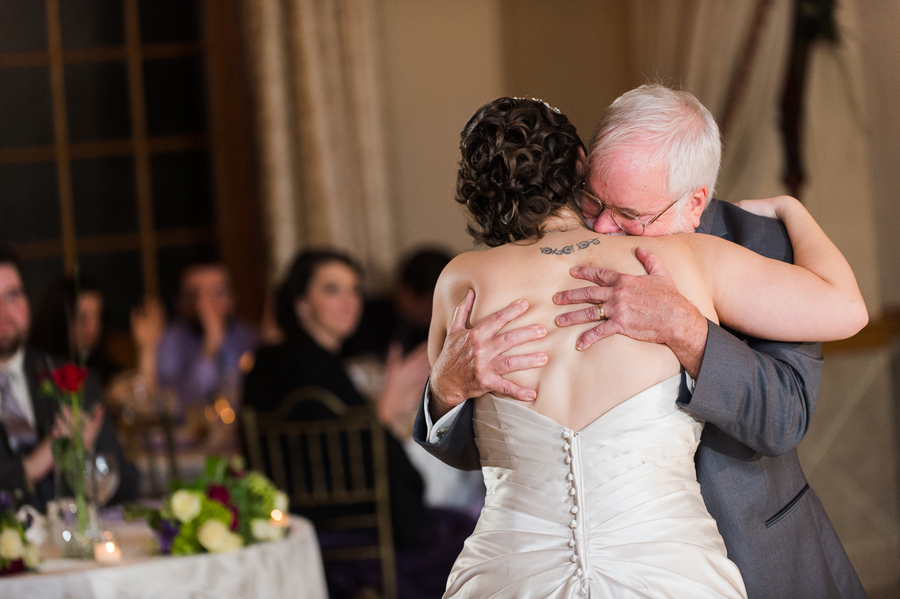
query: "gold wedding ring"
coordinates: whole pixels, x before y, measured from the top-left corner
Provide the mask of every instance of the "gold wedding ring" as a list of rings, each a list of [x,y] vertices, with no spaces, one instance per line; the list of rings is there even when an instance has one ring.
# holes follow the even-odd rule
[[[600,320],[604,320],[607,318],[605,314],[603,304],[599,303],[597,306],[599,310],[599,318]]]

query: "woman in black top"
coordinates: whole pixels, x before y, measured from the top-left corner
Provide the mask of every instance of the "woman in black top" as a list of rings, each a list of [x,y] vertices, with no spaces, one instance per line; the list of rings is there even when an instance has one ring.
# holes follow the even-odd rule
[[[360,283],[362,269],[345,254],[329,250],[316,250],[299,253],[277,294],[277,317],[279,325],[285,334],[285,341],[279,345],[259,349],[253,370],[246,376],[243,402],[259,411],[275,411],[288,394],[303,386],[317,386],[331,392],[349,406],[366,404],[366,400],[353,384],[344,368],[339,355],[343,343],[357,328],[362,311],[363,301]],[[395,545],[401,550],[418,548],[421,544],[426,523],[422,479],[409,461],[402,446],[390,433],[386,433],[392,517]],[[334,417],[331,412],[318,406],[304,406],[291,413],[293,418],[310,420]]]

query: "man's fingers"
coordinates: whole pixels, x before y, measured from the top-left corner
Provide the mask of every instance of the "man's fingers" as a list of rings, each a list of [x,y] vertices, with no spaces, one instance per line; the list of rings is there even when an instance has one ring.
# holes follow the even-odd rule
[[[661,259],[656,255],[640,247],[636,248],[636,255],[643,264],[649,275],[662,275],[669,276]]]
[[[456,306],[452,320],[448,330],[448,334],[456,331],[465,330],[471,310],[474,303],[475,295],[474,290],[469,289],[464,299]]]
[[[555,304],[560,305],[591,303],[601,303],[608,301],[609,295],[607,288],[596,286],[590,286],[561,292],[554,295],[553,300]]]
[[[587,308],[581,310],[565,313],[558,316],[555,321],[557,326],[562,327],[600,321],[600,308],[596,304]],[[604,317],[609,316],[604,313]]]
[[[498,378],[497,382],[492,387],[496,392],[522,401],[533,401],[536,397],[536,391],[532,389],[516,385],[502,378]]]
[[[546,330],[544,326],[540,325],[530,325],[530,326],[513,329],[491,339],[490,348],[492,354],[497,355],[501,354],[513,348],[528,342],[537,340],[546,336]]]
[[[609,286],[615,284],[620,273],[613,270],[597,268],[586,266],[575,266],[570,269],[570,275],[575,278],[591,281],[599,285],[604,285]]]
[[[589,348],[596,342],[619,332],[617,327],[612,321],[606,320],[582,334],[579,338],[576,344],[576,350],[583,351]]]
[[[520,316],[528,309],[528,303],[524,300],[516,300],[507,306],[496,312],[490,315],[473,328],[485,333],[488,337],[492,337],[503,328],[506,324]]]
[[[498,374],[505,374],[511,372],[520,371],[540,367],[546,365],[548,361],[548,357],[546,353],[532,353],[513,356],[505,356],[498,359],[499,363]]]

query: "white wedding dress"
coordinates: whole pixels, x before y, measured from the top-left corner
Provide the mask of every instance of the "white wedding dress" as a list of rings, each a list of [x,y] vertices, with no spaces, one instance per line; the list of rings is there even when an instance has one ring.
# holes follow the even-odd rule
[[[486,395],[475,402],[474,428],[487,492],[485,505],[475,530],[454,565],[444,597],[481,599],[507,597],[512,598],[743,598],[747,597],[738,567],[727,558],[724,543],[702,500],[693,460],[703,425],[676,406],[680,375],[653,386],[609,411],[577,433],[519,402]]]

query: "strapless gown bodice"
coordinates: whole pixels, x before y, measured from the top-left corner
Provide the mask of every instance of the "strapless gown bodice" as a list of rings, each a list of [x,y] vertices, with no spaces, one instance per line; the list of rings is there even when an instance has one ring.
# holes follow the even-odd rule
[[[745,598],[744,586],[736,565],[727,558],[724,543],[702,499],[694,467],[694,455],[703,426],[675,405],[680,376],[653,386],[612,409],[580,431],[573,431],[519,402],[487,395],[475,401],[474,426],[487,493],[484,508],[475,530],[457,560],[448,581],[445,597],[500,598],[576,597],[613,598]]]

